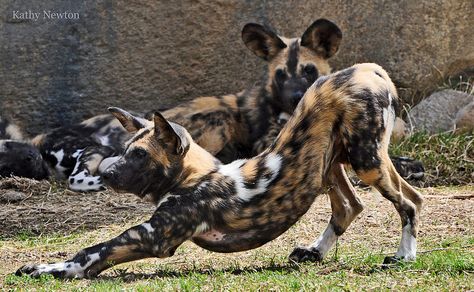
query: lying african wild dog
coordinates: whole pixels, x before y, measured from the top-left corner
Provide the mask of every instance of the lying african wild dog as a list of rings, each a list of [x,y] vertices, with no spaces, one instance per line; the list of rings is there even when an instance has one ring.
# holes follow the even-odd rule
[[[58,179],[68,178],[69,188],[76,191],[96,191],[104,187],[99,173],[109,166],[123,150],[123,145],[131,136],[112,115],[100,115],[70,126],[60,127],[36,136],[30,141],[18,139],[18,135],[1,137],[11,139],[5,140],[0,140],[0,177],[7,177],[13,175],[41,180],[53,175]],[[0,131],[4,127],[0,121]]]
[[[132,192],[141,197],[148,197],[158,205],[151,219],[126,231],[114,239],[82,250],[70,260],[61,263],[24,266],[17,271],[17,275],[26,274],[33,276],[48,274],[64,278],[93,277],[113,265],[148,257],[170,257],[184,241],[189,240],[206,249],[218,252],[235,252],[256,248],[277,237],[295,223],[308,209],[319,193],[328,187],[332,210],[328,227],[314,243],[307,247],[298,247],[289,255],[292,261],[321,261],[337,239],[364,208],[345,173],[344,164],[350,165],[364,182],[375,187],[382,195],[393,203],[401,218],[403,228],[400,246],[394,257],[387,257],[386,262],[415,259],[417,230],[422,200],[421,195],[398,175],[388,155],[388,146],[395,117],[394,111],[397,101],[396,89],[385,71],[376,64],[359,64],[316,81],[308,90],[292,116],[272,145],[257,156],[223,165],[213,156],[195,143],[184,127],[166,120],[159,112],[155,114],[152,122],[137,118],[121,109],[109,108],[128,131],[135,133],[121,158],[104,173],[105,182],[117,191]]]

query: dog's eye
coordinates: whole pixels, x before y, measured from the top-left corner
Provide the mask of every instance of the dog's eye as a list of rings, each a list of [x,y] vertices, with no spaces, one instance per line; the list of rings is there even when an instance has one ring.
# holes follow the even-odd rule
[[[133,155],[139,158],[143,158],[147,156],[148,154],[149,153],[145,150],[141,148],[138,148],[133,151]]]
[[[286,72],[282,69],[277,69],[275,73],[276,79],[281,80],[285,79],[286,77]]]

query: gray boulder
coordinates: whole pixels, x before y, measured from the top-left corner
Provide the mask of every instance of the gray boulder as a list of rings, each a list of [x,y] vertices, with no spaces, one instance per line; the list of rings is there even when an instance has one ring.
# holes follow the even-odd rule
[[[455,130],[456,118],[459,111],[474,101],[474,96],[463,92],[448,89],[434,93],[423,100],[409,111],[409,118],[412,124],[413,130],[417,131],[424,130],[430,133],[435,133],[444,131]]]

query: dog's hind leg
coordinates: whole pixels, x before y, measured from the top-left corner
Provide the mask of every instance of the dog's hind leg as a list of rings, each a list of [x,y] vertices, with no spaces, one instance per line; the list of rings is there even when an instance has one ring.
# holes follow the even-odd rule
[[[394,257],[387,257],[383,263],[389,263],[400,260],[410,261],[416,259],[416,243],[417,231],[419,220],[419,214],[422,204],[422,196],[412,187],[398,174],[389,157],[387,151],[377,151],[380,158],[380,166],[365,170],[357,169],[355,170],[360,179],[365,183],[374,187],[387,199],[391,201],[401,217],[402,227],[402,236],[400,245]]]
[[[331,168],[330,178],[333,186],[329,193],[332,211],[332,215],[328,225],[324,232],[319,237],[319,238],[310,245],[306,247],[297,247],[290,255],[289,259],[296,262],[313,261],[321,261],[336,241],[338,237],[342,235],[359,213],[363,210],[363,206],[348,178],[342,164],[336,164]]]

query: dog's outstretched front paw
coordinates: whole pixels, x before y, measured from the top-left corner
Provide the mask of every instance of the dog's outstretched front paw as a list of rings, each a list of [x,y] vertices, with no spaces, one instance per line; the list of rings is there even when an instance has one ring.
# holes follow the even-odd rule
[[[27,275],[32,277],[37,278],[44,274],[49,274],[56,278],[68,278],[70,279],[74,278],[79,279],[85,277],[85,268],[78,263],[75,263],[71,261],[67,261],[65,262],[61,262],[49,264],[26,265],[17,270],[15,274],[18,276]]]
[[[25,265],[16,271],[15,275],[19,276],[26,275],[36,278],[40,277],[43,274],[49,274],[56,278],[65,278],[65,272],[66,271],[53,268],[49,269],[48,270],[47,265]]]
[[[310,261],[311,262],[318,262],[322,261],[323,257],[319,251],[313,248],[300,247],[296,247],[290,255],[289,260],[293,262],[299,262],[297,263]]]

